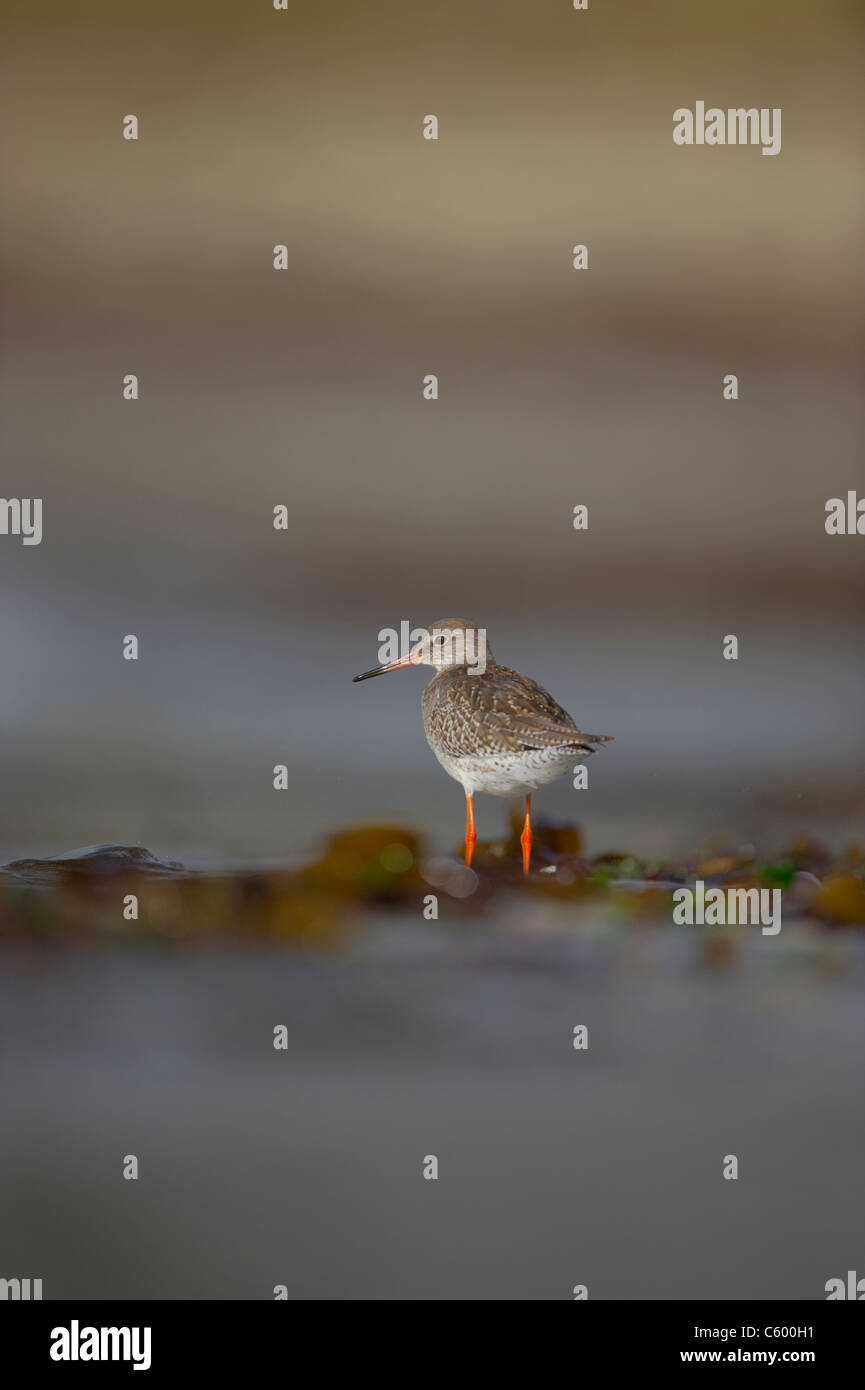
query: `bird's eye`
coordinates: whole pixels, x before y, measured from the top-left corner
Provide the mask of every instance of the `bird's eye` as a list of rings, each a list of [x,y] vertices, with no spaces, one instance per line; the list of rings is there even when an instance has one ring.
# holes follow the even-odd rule
[[[445,634],[441,634],[436,637],[436,645],[443,649],[446,642]]]

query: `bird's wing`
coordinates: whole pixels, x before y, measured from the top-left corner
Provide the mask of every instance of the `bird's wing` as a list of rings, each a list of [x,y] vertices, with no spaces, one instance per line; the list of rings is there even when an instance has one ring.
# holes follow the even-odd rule
[[[583,734],[571,717],[544,688],[522,674],[503,667],[497,667],[480,678],[464,673],[453,673],[453,678],[445,683],[428,714],[429,730],[447,752],[456,757],[489,753],[519,753],[531,748],[566,747],[592,753],[591,743],[607,741],[609,736]]]

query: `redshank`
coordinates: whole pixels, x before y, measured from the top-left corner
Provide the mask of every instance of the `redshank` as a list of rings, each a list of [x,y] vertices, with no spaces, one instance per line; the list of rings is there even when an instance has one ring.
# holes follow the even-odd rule
[[[539,787],[554,780],[596,751],[593,745],[610,741],[612,736],[581,733],[570,716],[543,687],[525,675],[496,663],[482,630],[460,618],[435,621],[407,655],[352,678],[357,682],[413,665],[432,665],[438,670],[423,692],[422,709],[426,739],[439,762],[464,788],[467,805],[465,863],[470,866],[476,840],[473,801],[475,791],[503,797],[525,795],[525,820],[521,838],[524,875],[529,874],[531,853],[531,794]],[[485,660],[478,660],[478,652],[485,653]]]

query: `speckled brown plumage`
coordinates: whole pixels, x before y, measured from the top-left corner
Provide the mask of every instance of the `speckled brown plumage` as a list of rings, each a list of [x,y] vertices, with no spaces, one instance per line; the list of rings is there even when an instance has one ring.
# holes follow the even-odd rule
[[[514,670],[497,664],[488,653],[486,671],[482,674],[473,673],[467,666],[450,666],[438,672],[423,691],[422,708],[424,725],[429,741],[453,758],[501,753],[518,754],[531,749],[573,748],[590,755],[594,744],[609,741],[609,736],[581,733],[572,718],[545,689],[532,679]]]

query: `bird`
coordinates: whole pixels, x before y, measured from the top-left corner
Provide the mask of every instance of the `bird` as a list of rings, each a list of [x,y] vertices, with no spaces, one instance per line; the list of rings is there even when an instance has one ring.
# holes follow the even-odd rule
[[[525,819],[520,839],[524,876],[529,877],[531,857],[531,794],[586,759],[614,736],[581,732],[573,719],[541,685],[518,671],[498,664],[486,639],[486,630],[464,619],[442,619],[431,624],[406,655],[353,677],[354,683],[415,665],[434,666],[437,672],[422,693],[422,715],[427,742],[440,764],[463,787],[466,799],[465,863],[470,868],[476,839],[473,799],[476,792],[504,797],[525,796]]]

